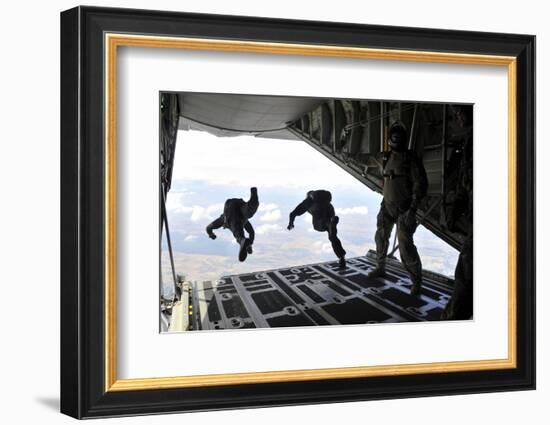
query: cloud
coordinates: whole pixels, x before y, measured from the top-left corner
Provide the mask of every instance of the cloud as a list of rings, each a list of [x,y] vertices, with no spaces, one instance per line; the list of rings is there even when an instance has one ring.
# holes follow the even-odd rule
[[[189,206],[185,206],[181,204],[182,197],[175,196],[167,202],[167,208],[169,212],[188,215],[191,221],[194,222],[210,221],[218,217],[223,213],[223,204],[213,204],[206,207],[198,205]]]
[[[321,252],[326,253],[324,254],[332,253],[333,251],[331,243],[327,242],[322,242],[317,244]]]
[[[166,199],[166,205],[167,211],[176,211],[181,208],[184,204],[183,197],[184,199],[185,194],[180,192],[169,192],[169,193]]]
[[[358,244],[346,239],[341,239],[344,248],[347,252],[347,257],[350,258],[354,257],[363,256],[371,249],[375,249],[374,241]]]
[[[270,211],[278,208],[278,205],[274,203],[269,203],[265,204],[260,204],[258,211],[261,212]]]
[[[256,233],[259,234],[264,234],[278,231],[283,230],[281,226],[277,224],[264,224],[260,226],[256,229]]]
[[[265,213],[260,217],[260,221],[267,222],[272,222],[280,220],[282,215],[281,216],[281,211],[278,209],[274,209],[276,210],[272,210]]]
[[[366,206],[353,206],[355,207],[341,208],[336,208],[335,210],[337,215],[341,216],[348,215],[367,215],[368,213],[368,207]]]
[[[199,237],[195,235],[189,235],[187,236],[183,239],[185,242],[189,242],[197,239]]]

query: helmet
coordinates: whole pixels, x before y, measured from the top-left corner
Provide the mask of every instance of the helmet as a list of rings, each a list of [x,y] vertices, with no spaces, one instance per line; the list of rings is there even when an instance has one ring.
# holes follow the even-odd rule
[[[396,122],[391,125],[388,134],[388,141],[390,146],[392,150],[405,150],[407,145],[407,131],[404,125],[400,122]]]

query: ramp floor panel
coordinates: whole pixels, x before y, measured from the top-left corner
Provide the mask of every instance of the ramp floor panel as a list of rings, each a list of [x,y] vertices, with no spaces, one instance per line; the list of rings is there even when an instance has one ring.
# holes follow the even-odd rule
[[[372,252],[366,256],[349,259],[347,268],[340,269],[337,262],[327,262],[224,277],[218,282],[198,282],[192,292],[193,330],[206,330],[275,327],[386,323],[439,320],[440,314],[451,296],[453,284],[452,279],[429,271],[424,273],[422,294],[418,297],[409,295],[411,282],[401,263],[393,259],[388,262],[386,276],[369,280],[366,275],[375,267]]]

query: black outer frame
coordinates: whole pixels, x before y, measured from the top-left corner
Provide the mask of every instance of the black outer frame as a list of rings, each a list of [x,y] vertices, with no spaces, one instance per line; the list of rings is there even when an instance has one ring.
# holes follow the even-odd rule
[[[535,389],[535,36],[472,32],[229,16],[108,8],[78,7],[61,13],[61,412],[77,418],[82,418],[302,404]],[[104,145],[104,50],[103,35],[108,32],[310,44],[515,56],[517,60],[517,346],[517,368],[508,370],[427,374],[298,382],[255,384],[179,389],[114,392],[104,392]]]

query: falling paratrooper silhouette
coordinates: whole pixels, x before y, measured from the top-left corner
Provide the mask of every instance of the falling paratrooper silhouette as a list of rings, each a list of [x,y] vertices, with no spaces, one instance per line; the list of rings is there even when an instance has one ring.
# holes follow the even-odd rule
[[[316,231],[323,232],[328,232],[329,239],[335,254],[338,258],[340,267],[345,269],[346,265],[345,257],[346,253],[337,235],[337,225],[339,222],[339,217],[335,215],[335,211],[333,205],[331,204],[332,196],[330,192],[325,190],[308,191],[306,198],[289,214],[289,223],[287,227],[288,231],[293,230],[295,217],[300,216],[307,212],[311,213],[313,227]]]
[[[257,188],[253,187],[250,190],[250,198],[247,202],[240,198],[232,198],[225,201],[223,214],[207,226],[206,231],[209,237],[214,240],[216,236],[213,230],[221,228],[227,228],[232,232],[239,246],[239,252],[238,257],[241,262],[245,261],[248,255],[253,253],[252,245],[255,237],[255,233],[249,219],[253,217],[259,206],[259,201]],[[248,233],[248,237],[245,237],[244,229]]]

